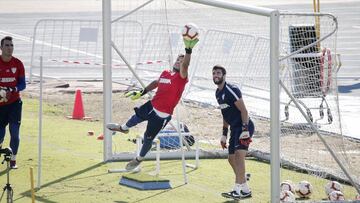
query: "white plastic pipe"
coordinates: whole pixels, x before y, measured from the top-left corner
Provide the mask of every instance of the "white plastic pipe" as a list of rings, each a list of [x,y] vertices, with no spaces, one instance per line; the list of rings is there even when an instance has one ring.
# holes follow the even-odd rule
[[[40,189],[41,185],[41,181],[42,163],[42,112],[43,107],[42,109],[43,84],[43,58],[41,55],[40,60],[40,83],[39,108],[39,128],[38,147],[38,171],[37,184],[37,188]]]

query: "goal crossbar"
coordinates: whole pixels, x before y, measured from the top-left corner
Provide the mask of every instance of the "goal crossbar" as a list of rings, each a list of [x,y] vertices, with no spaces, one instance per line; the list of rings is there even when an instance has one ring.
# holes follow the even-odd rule
[[[243,12],[253,14],[270,17],[271,16],[273,12],[278,12],[277,10],[268,8],[260,7],[245,5],[237,3],[228,2],[219,0],[184,0],[190,2],[202,4],[215,7],[222,8],[230,10],[240,11]]]

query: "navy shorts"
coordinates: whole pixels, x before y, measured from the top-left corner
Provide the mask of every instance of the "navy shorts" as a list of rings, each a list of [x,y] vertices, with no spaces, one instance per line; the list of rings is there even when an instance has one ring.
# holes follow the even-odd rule
[[[250,138],[244,139],[243,139],[241,143],[239,140],[240,135],[242,132],[242,126],[236,127],[231,128],[230,131],[231,129],[229,144],[228,150],[229,154],[234,154],[236,150],[240,150],[239,149],[247,151],[252,140],[252,138],[255,128],[254,123],[250,120],[249,119],[248,131],[249,129]]]
[[[153,140],[156,136],[167,124],[171,119],[171,116],[164,118],[159,117],[153,109],[153,107],[151,103],[151,101],[147,102],[141,106],[134,109],[137,116],[144,120],[148,121],[146,130],[144,134],[144,138],[150,139]]]
[[[22,107],[22,103],[21,99],[18,100],[10,104],[4,105],[5,106],[0,106],[0,127],[5,127],[10,123],[16,123],[20,124],[21,122]]]

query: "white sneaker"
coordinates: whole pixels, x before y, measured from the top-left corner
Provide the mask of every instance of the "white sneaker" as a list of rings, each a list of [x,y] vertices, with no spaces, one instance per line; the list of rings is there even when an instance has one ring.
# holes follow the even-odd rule
[[[239,194],[236,192],[232,193],[232,197],[236,199],[247,198],[252,196],[252,195],[251,191],[247,192],[247,193],[241,190],[240,189],[240,194]]]
[[[131,171],[138,167],[142,161],[139,161],[136,157],[129,162],[128,163],[125,168],[126,170]]]
[[[128,128],[127,130],[123,130],[120,124],[116,123],[109,123],[106,125],[106,129],[107,128],[112,131],[117,131],[121,132],[125,134],[129,133],[129,132]]]

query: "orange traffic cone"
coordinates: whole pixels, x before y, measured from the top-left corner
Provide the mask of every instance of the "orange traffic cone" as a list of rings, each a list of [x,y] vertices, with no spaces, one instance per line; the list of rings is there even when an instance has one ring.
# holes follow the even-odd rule
[[[79,90],[76,90],[74,106],[72,116],[68,116],[69,118],[74,119],[82,120],[83,119],[88,119],[91,117],[85,117],[85,115],[84,111],[82,98],[81,94],[81,90],[77,89]]]
[[[104,139],[104,135],[103,134],[99,134],[99,137],[98,135],[97,140],[103,140]]]

